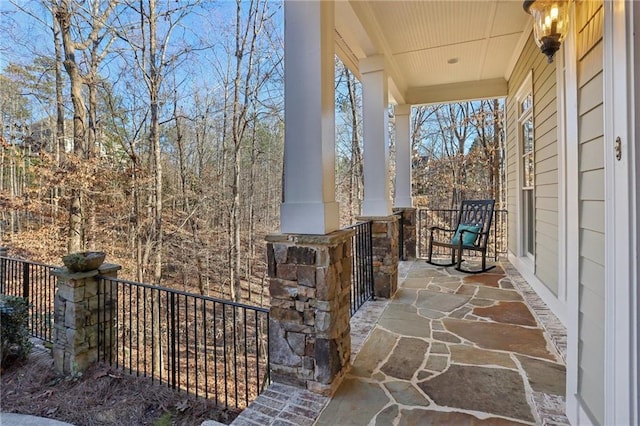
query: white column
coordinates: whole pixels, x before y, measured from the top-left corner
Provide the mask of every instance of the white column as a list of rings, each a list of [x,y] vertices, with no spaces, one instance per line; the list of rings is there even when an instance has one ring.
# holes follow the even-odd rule
[[[395,194],[394,207],[412,207],[411,159],[410,136],[410,123],[411,105],[397,105],[395,108],[395,149],[396,147]]]
[[[388,111],[388,88],[387,75],[384,68],[384,59],[381,55],[363,59],[360,64],[360,69],[362,76],[363,104],[363,128],[364,148],[363,152],[364,166],[364,197],[362,211],[362,216],[387,216],[392,214],[389,185]]]
[[[334,100],[334,3],[330,1],[285,1],[284,6],[285,22],[285,128],[283,202],[281,206],[281,233],[326,234],[339,229],[339,216],[338,205],[335,200],[335,123]]]

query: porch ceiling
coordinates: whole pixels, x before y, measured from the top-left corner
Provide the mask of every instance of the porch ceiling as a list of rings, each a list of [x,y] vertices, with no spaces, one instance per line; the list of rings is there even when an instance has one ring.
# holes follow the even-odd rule
[[[358,63],[365,57],[380,55],[384,57],[389,75],[390,95],[396,103],[423,104],[506,95],[506,83],[524,43],[532,29],[531,18],[522,10],[522,0],[499,1],[491,0],[461,1],[454,0],[394,1],[374,1],[346,0],[336,2],[335,10],[336,44],[338,54],[346,65],[358,74]]]

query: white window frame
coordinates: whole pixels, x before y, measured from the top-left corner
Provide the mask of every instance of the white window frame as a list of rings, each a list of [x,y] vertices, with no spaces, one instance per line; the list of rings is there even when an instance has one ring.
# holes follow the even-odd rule
[[[517,246],[516,255],[533,273],[535,266],[535,257],[530,256],[527,252],[525,245],[524,227],[525,215],[524,209],[525,205],[523,187],[524,176],[523,157],[524,159],[522,125],[524,121],[530,118],[533,120],[535,109],[535,99],[533,89],[533,72],[531,69],[522,83],[516,93],[515,98],[517,109],[517,132],[516,136],[517,152],[517,180],[516,185],[517,195],[516,200],[517,216],[517,225],[516,229],[517,241]],[[524,112],[521,111],[521,105],[527,96],[531,96],[532,106]],[[534,206],[535,210],[535,177],[533,190]],[[534,138],[534,163],[535,161],[535,136]],[[533,232],[535,233],[535,220]],[[534,124],[534,136],[535,134],[535,122]]]

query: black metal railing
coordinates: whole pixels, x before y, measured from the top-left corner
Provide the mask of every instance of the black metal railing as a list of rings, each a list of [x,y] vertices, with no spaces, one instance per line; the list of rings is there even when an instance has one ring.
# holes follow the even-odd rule
[[[398,216],[398,225],[399,229],[398,236],[398,250],[399,260],[402,261],[406,260],[404,253],[404,212],[405,211],[401,210],[393,213]]]
[[[172,388],[217,401],[219,406],[242,409],[257,397],[269,382],[269,346],[268,335],[269,313],[267,309],[156,286],[106,277],[99,277],[101,315],[98,319],[99,325],[98,341],[100,359],[130,373],[146,376],[167,384]]]
[[[450,209],[417,209],[417,219],[418,257],[426,257],[428,252],[429,236],[429,228],[433,226],[437,226],[449,229],[453,229],[456,225],[458,210]],[[493,257],[496,261],[499,256],[507,254],[507,210],[494,210],[487,251],[487,257]],[[450,256],[450,252],[447,248],[441,247],[434,247],[433,255],[438,256]],[[479,256],[482,253],[469,251],[464,254],[469,257]]]
[[[54,306],[54,300],[56,288],[55,278],[50,273],[54,266],[14,258],[0,257],[0,294],[23,297],[28,300],[30,313],[29,318],[29,327],[31,335],[44,341],[52,343],[52,337]]]
[[[352,281],[350,295],[350,313],[352,317],[364,303],[373,298],[374,293],[373,286],[373,253],[372,230],[372,221],[367,221],[350,226],[349,229],[355,230],[355,234],[352,238]]]

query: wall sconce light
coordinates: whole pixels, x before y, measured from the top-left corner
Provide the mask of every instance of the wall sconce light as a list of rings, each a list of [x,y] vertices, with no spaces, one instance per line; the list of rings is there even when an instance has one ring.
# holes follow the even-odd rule
[[[532,15],[534,22],[534,36],[536,43],[544,54],[548,57],[548,63],[552,63],[555,52],[560,48],[561,43],[567,35],[568,28],[569,0],[524,0],[523,7],[526,12]]]

